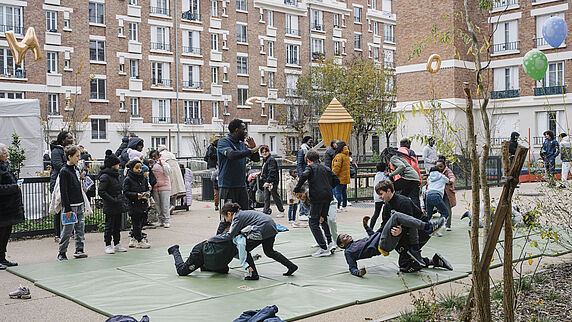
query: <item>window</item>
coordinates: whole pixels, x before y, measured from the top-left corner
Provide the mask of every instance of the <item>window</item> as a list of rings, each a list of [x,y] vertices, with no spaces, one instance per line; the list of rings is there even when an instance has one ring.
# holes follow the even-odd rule
[[[105,140],[107,139],[106,132],[107,120],[103,119],[92,119],[91,122],[92,136],[92,140]]]
[[[275,74],[274,72],[268,72],[267,80],[269,89],[270,88],[274,88],[274,84]]]
[[[324,52],[324,40],[322,39],[318,39],[312,38],[312,43],[311,41],[312,47],[312,54],[323,54]]]
[[[384,24],[384,29],[385,35],[384,40],[390,42],[395,42],[394,35],[394,25]]]
[[[57,12],[55,11],[46,11],[46,30],[50,32],[57,32]]]
[[[64,70],[71,69],[71,68],[70,65],[71,67],[70,59],[65,59],[64,62]]]
[[[320,31],[324,31],[323,20],[323,12],[320,10],[316,10],[312,9],[311,12],[311,29],[313,30]]]
[[[273,11],[269,10],[267,10],[267,25],[272,27],[273,25],[274,27],[274,20]]]
[[[247,43],[247,25],[237,24],[236,29],[237,43]]]
[[[152,122],[155,123],[171,123],[170,110],[170,104],[169,100],[161,99],[157,99],[159,100],[153,100],[153,107],[152,105],[153,111],[152,110],[153,115]]]
[[[105,43],[104,41],[96,40],[90,40],[90,61],[94,61],[103,62],[105,61]]]
[[[139,77],[139,60],[135,59],[130,59],[130,78],[134,79],[138,79]]]
[[[354,33],[354,48],[358,50],[361,50],[362,48],[362,35],[358,33]]]
[[[371,8],[375,10],[376,9],[377,9],[376,1],[378,0],[371,0]]]
[[[341,28],[340,15],[341,14],[334,14],[334,22],[333,26],[336,28]]]
[[[510,21],[493,25],[494,30],[493,35],[493,53],[498,53],[503,51],[514,50],[519,50],[518,41],[518,20],[513,20],[515,21]]]
[[[334,55],[336,56],[340,56],[342,53],[341,49],[342,45],[341,47],[341,42],[337,41],[334,41]]]
[[[153,26],[151,31],[151,49],[170,51],[169,38],[169,28],[167,27],[161,27]]]
[[[238,88],[238,105],[240,106],[244,106],[246,101],[248,97],[248,89],[246,88]]]
[[[298,20],[298,16],[292,15],[288,15],[287,13],[286,18],[286,34],[289,35],[293,35],[298,36],[299,34]]]
[[[362,21],[362,8],[360,7],[354,7],[353,9],[354,19],[354,23],[361,23]]]
[[[124,63],[120,63],[119,66],[119,74],[125,74],[124,67],[125,69],[125,67]]]
[[[393,11],[392,10],[391,5],[392,7],[392,0],[382,0],[382,11],[389,12]]]
[[[196,54],[198,55],[201,53],[200,48],[200,33],[197,31],[185,31],[187,37],[183,37],[183,52],[186,53]]]
[[[269,41],[267,42],[268,50],[268,56],[270,57],[274,57],[274,41]]]
[[[57,65],[58,65],[57,53],[55,52],[48,52],[47,55],[47,63],[48,73],[57,73],[58,71]]]
[[[167,137],[151,137],[151,144],[152,148],[156,149],[160,146],[158,145],[166,145]]]
[[[373,31],[374,35],[379,36],[379,27],[380,23],[376,21],[374,21],[373,24]]]
[[[137,117],[140,115],[139,112],[139,98],[131,98],[130,101],[130,105],[131,115],[135,117]]]
[[[101,79],[95,78],[91,80],[90,87],[90,99],[96,99],[105,100],[106,98],[106,79]]]
[[[550,87],[559,86],[561,87],[564,83],[564,67],[563,69],[564,62],[559,62],[555,63],[549,63],[547,72],[544,78],[542,79],[541,84],[544,87]]]
[[[200,101],[184,101],[184,123],[187,124],[200,124],[201,112]]]
[[[373,56],[374,60],[379,60],[379,53],[380,55],[379,48],[377,47],[373,47]]]
[[[0,92],[0,98],[15,99],[24,99],[24,93],[22,92]]]
[[[519,89],[519,81],[518,72],[519,66],[511,66],[513,67],[502,68],[498,68],[493,70],[494,75],[494,82],[493,86],[495,91],[501,91]]]
[[[17,34],[23,35],[23,8],[19,7],[13,7],[4,5],[0,5],[0,32],[3,32],[7,31],[12,30]]]
[[[214,0],[211,0],[210,5],[211,3],[210,9],[210,13],[211,17],[217,17],[218,15],[218,2]]]
[[[274,118],[274,106],[273,104],[269,104],[268,107],[268,115],[270,120],[273,120]]]
[[[216,51],[220,50],[219,49],[218,44],[218,34],[214,33],[212,34],[211,35],[211,50]]]
[[[69,29],[70,29],[70,20],[68,19],[64,19],[64,30]]]
[[[271,152],[274,152],[275,150],[276,142],[276,138],[277,137],[273,136],[268,137],[270,138],[270,143],[269,148]]]
[[[553,13],[545,15],[540,16],[536,16],[536,47],[543,46],[551,47],[544,39],[542,31],[544,23],[550,18],[553,17],[559,17],[565,19],[565,13],[563,12],[553,12]],[[565,46],[565,41],[564,41],[561,46]]]
[[[129,0],[129,5],[137,5],[138,4],[138,0]]]
[[[295,153],[298,151],[299,145],[299,138],[295,137],[288,137],[288,146],[289,150],[291,153]],[[292,112],[292,109],[291,110]]]
[[[214,118],[218,118],[219,116],[219,103],[218,101],[214,101],[213,103],[212,101],[212,117]]]
[[[149,2],[151,6],[150,8],[150,12],[154,14],[157,14],[169,16],[170,15],[169,6],[169,1],[167,0],[153,0]]]
[[[129,23],[129,40],[134,41],[138,41],[138,24],[136,23]]]
[[[211,80],[213,84],[218,84],[219,82],[219,68],[217,67],[211,67]]]
[[[297,45],[287,45],[287,58],[286,63],[289,64],[298,65],[300,64],[299,59],[299,46]]]
[[[202,85],[200,75],[200,66],[196,65],[183,65],[184,70],[183,73],[183,87],[194,89],[198,89],[202,88]]]
[[[237,56],[237,74],[248,75],[248,57],[244,56]]]
[[[297,75],[287,74],[286,77],[286,96],[295,96],[297,91],[297,85],[298,77]]]
[[[223,82],[228,82],[228,71],[227,67],[224,67],[223,70]]]
[[[125,37],[124,34],[124,26],[119,26],[118,29],[118,37]]]
[[[48,111],[49,115],[55,115],[59,114],[59,102],[58,94],[48,94]]]
[[[247,11],[247,0],[236,0],[236,10],[239,11]]]
[[[165,86],[170,87],[171,85],[169,77],[169,67],[170,69],[169,63],[159,62],[152,62],[152,85],[163,86]]]
[[[105,24],[105,19],[104,21],[105,13],[104,3],[89,2],[89,21],[90,23],[101,24]]]

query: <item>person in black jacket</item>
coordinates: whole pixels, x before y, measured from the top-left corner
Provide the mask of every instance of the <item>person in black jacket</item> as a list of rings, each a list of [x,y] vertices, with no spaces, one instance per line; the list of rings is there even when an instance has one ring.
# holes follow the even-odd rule
[[[260,148],[260,152],[263,158],[263,164],[261,174],[261,179],[263,183],[264,199],[264,207],[263,212],[269,215],[271,214],[270,203],[270,198],[272,197],[278,209],[279,213],[276,217],[284,217],[284,209],[280,195],[278,193],[278,188],[280,176],[280,168],[275,158],[271,155],[269,147],[263,144]]]
[[[120,157],[123,151],[127,148],[130,137],[125,136],[125,137],[122,138],[122,142],[116,151],[115,154],[117,157]]]
[[[59,175],[60,170],[65,166],[67,162],[66,158],[64,154],[64,147],[73,144],[73,138],[72,134],[66,131],[63,131],[58,134],[57,139],[50,144],[51,154],[51,163],[50,184],[49,186],[50,192],[53,192],[55,185],[56,180]],[[54,225],[55,241],[58,242],[60,241],[61,228],[61,213],[54,214]]]
[[[319,155],[317,151],[313,150],[309,150],[306,154],[307,163],[306,170],[302,173],[296,186],[294,192],[298,194],[303,194],[304,190],[303,185],[307,180],[309,187],[309,197],[311,206],[310,210],[309,223],[310,228],[313,235],[320,248],[317,252],[311,256],[316,257],[329,256],[333,251],[335,244],[333,243],[327,220],[330,203],[333,198],[333,194],[332,189],[339,184],[340,180],[329,168],[319,163]],[[327,244],[320,229],[320,224],[327,240]]]
[[[63,225],[60,238],[58,258],[60,262],[68,259],[66,254],[70,238],[73,234],[75,238],[75,251],[73,255],[76,258],[84,258],[88,256],[84,251],[84,235],[85,231],[84,204],[84,200],[79,171],[76,166],[80,158],[80,151],[78,147],[74,145],[67,145],[64,150],[67,161],[66,165],[60,170],[59,179],[61,197],[62,215],[71,219],[74,213],[76,217],[76,223]]]
[[[324,161],[323,164],[329,168],[332,169],[332,162],[336,154],[337,144],[338,140],[335,139],[331,141],[330,146],[325,153],[324,157]]]
[[[127,148],[123,149],[119,158],[120,158],[120,167],[119,165],[120,181],[122,181],[123,180],[124,172],[126,165],[130,160],[128,152],[129,148],[130,149],[136,150],[140,152],[142,151],[144,146],[144,140],[138,137],[133,137],[129,139],[129,140]]]
[[[210,172],[212,182],[213,181],[214,197],[215,211],[219,211],[219,205],[220,201],[219,198],[218,179],[212,180],[217,169],[217,164],[218,160],[217,151],[218,143],[219,139],[215,139],[209,146],[206,153],[204,160],[207,164],[207,168]],[[218,172],[216,176],[218,177]]]
[[[122,189],[119,179],[119,174],[118,170],[120,161],[118,157],[114,155],[111,150],[107,150],[104,162],[104,168],[100,173],[98,191],[99,195],[103,200],[103,208],[105,215],[105,220],[104,241],[106,245],[105,252],[108,254],[113,254],[116,252],[123,252],[127,251],[120,243],[121,222],[124,202],[123,200]],[[113,238],[114,246],[110,245]]]
[[[17,263],[8,261],[6,257],[7,245],[11,232],[12,226],[20,223],[24,221],[24,209],[22,199],[22,194],[21,189],[14,174],[10,170],[10,165],[8,162],[8,152],[6,146],[0,143],[0,230],[0,271],[10,266],[17,266]]]
[[[132,222],[133,237],[137,243],[133,245],[128,246],[147,249],[151,247],[146,238],[143,238],[141,232],[144,220],[147,216],[148,203],[148,199],[150,196],[150,189],[151,189],[147,180],[142,173],[142,164],[140,160],[135,159],[126,164],[128,171],[123,183],[123,192],[129,201],[128,206],[129,207],[128,211]]]

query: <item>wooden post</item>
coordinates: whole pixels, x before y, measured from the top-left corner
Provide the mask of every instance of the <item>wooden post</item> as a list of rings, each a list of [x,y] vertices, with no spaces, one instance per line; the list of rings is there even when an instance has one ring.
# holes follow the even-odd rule
[[[503,299],[504,321],[510,322],[514,322],[515,319],[514,314],[514,286],[512,265],[513,247],[512,207],[512,199],[507,200],[509,209],[510,209],[509,214],[505,216],[504,229],[504,250],[503,273]],[[503,175],[508,174],[510,170],[510,155],[509,150],[510,142],[506,141],[502,143],[501,151],[503,170]]]

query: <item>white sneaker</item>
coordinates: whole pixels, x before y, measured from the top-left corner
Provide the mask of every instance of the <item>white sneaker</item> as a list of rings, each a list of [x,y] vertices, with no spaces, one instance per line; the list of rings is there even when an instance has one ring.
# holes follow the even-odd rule
[[[137,245],[137,248],[146,249],[150,248],[151,246],[147,241],[146,239],[142,239]]]
[[[127,249],[122,246],[121,244],[118,244],[114,246],[115,253],[116,252],[127,252]]]
[[[309,219],[309,217],[305,215],[301,215],[300,217],[299,215],[299,220],[302,221],[308,221]]]
[[[348,201],[347,204],[347,206],[352,206],[351,202]]]
[[[285,216],[284,212],[280,212],[275,216],[278,218],[284,217]]]
[[[137,242],[135,238],[130,238],[130,241],[128,245],[129,248],[135,248],[137,246]]]
[[[452,231],[452,228],[450,227],[446,227],[446,231]]]
[[[441,237],[444,235],[439,231],[438,230],[435,234],[436,236]]]
[[[321,257],[330,256],[332,254],[330,250],[326,249],[324,249],[320,248],[318,251],[313,254],[312,253],[312,257]]]
[[[165,223],[163,224],[164,228],[170,228],[170,223]]]
[[[327,247],[330,252],[332,253],[336,250],[337,246],[335,243],[335,242],[332,241],[332,242],[328,244],[328,247]]]
[[[105,247],[105,253],[108,254],[115,254],[115,251],[113,246],[109,245]]]
[[[292,225],[296,222],[294,221],[288,221],[289,224]]]
[[[311,247],[314,248],[319,248],[320,247],[318,243],[313,244]]]

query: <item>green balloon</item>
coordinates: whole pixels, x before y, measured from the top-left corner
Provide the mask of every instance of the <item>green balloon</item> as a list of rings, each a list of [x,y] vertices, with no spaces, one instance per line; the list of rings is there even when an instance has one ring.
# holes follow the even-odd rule
[[[523,59],[523,67],[526,73],[532,78],[538,81],[544,78],[548,67],[548,63],[547,58],[545,54],[536,49],[533,49],[526,53]]]

